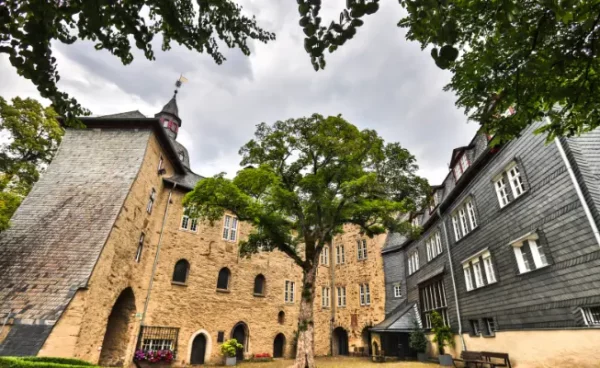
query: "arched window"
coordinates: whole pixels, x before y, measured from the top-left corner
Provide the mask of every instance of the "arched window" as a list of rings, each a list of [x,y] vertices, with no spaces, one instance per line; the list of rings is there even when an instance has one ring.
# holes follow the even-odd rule
[[[284,311],[280,311],[278,315],[278,323],[280,324],[284,324],[285,322],[285,313]]]
[[[175,264],[172,281],[175,282],[182,283],[186,283],[189,271],[190,266],[188,261],[184,259],[181,259]]]
[[[224,267],[219,271],[217,285],[217,289],[226,290],[228,289],[230,276],[230,271],[228,268]]]
[[[254,286],[254,294],[257,295],[263,296],[265,292],[266,281],[265,277],[261,274],[260,274],[255,277]]]

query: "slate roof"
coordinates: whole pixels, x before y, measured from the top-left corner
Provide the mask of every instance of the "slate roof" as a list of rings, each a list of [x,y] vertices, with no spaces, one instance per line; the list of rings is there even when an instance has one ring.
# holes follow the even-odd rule
[[[109,119],[115,119],[134,118],[138,119],[141,118],[147,118],[147,117],[137,110],[133,110],[135,111],[132,111],[101,116],[98,118]]]
[[[182,187],[189,190],[193,190],[195,186],[200,180],[204,178],[204,177],[194,173],[190,170],[186,170],[186,174],[176,174],[168,178],[164,178],[163,180],[168,183],[173,184],[177,184],[178,187]]]
[[[415,322],[420,325],[420,319],[417,310],[416,302],[405,302],[399,306],[396,310],[389,314],[385,320],[374,326],[369,330],[376,332],[412,332],[415,328]]]

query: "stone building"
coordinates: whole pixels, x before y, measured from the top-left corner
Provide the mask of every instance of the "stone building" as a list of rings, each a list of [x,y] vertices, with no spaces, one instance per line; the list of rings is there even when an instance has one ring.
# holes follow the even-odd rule
[[[53,161],[12,218],[12,227],[0,235],[0,355],[35,355],[73,357],[108,366],[131,364],[136,349],[153,350],[169,349],[175,352],[175,363],[179,365],[221,361],[218,345],[233,336],[245,345],[237,356],[247,358],[256,353],[269,353],[275,356],[291,356],[297,321],[302,273],[289,258],[280,252],[262,253],[248,259],[239,257],[238,241],[248,235],[250,227],[229,214],[213,226],[185,216],[181,198],[203,178],[190,170],[188,151],[176,139],[181,124],[175,95],[154,118],[149,118],[136,111],[95,118],[82,118],[87,129],[68,129]],[[350,227],[338,237],[322,258],[315,307],[317,355],[346,354],[355,350],[369,350],[367,328],[383,321],[385,299],[381,250],[385,237],[366,239]]]
[[[514,367],[598,367],[600,359],[595,352],[600,336],[600,235],[597,230],[600,219],[600,129],[572,139],[558,139],[546,144],[544,136],[532,134],[538,124],[526,129],[520,137],[500,147],[491,148],[487,135],[477,134],[469,144],[452,151],[449,174],[441,185],[433,187],[433,200],[430,207],[413,216],[413,222],[423,228],[419,239],[407,239],[396,234],[389,235],[382,251],[387,295],[385,320],[371,329],[374,337],[388,355],[415,355],[408,347],[408,333],[418,324],[429,330],[431,326],[431,312],[437,311],[456,334],[454,355],[460,355],[461,350],[508,352]]]

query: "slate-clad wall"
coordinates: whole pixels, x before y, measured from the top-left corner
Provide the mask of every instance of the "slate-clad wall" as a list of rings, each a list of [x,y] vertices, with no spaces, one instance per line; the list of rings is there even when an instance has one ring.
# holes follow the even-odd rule
[[[406,300],[407,293],[405,267],[405,254],[401,250],[393,252],[383,254],[383,262],[385,277],[385,292],[386,296],[385,303],[385,311],[386,317]],[[394,292],[394,284],[401,283],[401,297],[396,298]]]
[[[77,290],[85,286],[126,196],[136,176],[143,158],[150,134],[150,130],[102,130],[82,129],[78,130],[67,130],[62,143],[53,161],[16,212],[12,219],[12,227],[0,235],[0,321],[11,311],[15,323],[6,339],[0,345],[0,355],[14,353],[3,348],[14,343],[13,339],[18,337],[19,324],[43,323],[51,326],[58,319]],[[30,351],[34,356],[38,351]]]
[[[544,137],[531,134],[535,127],[530,127],[520,138],[506,145],[471,182],[452,205],[449,214],[469,196],[473,199],[477,211],[478,227],[458,242],[452,239],[451,246],[463,322],[473,318],[495,317],[498,330],[571,327],[583,325],[577,306],[600,303],[600,295],[597,286],[600,281],[600,248],[595,240],[563,161],[555,144],[544,144]],[[532,231],[537,231],[550,262],[550,266],[524,274],[519,274],[513,249],[509,242]],[[491,253],[496,271],[497,283],[467,292],[461,262],[486,247]],[[499,173],[513,160],[517,160],[525,181],[527,192],[501,210],[493,185],[492,178]],[[454,238],[450,217],[445,216],[450,238]]]

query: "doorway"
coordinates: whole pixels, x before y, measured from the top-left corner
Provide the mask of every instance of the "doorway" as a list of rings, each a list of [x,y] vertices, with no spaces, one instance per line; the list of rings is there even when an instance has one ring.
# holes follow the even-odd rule
[[[199,333],[194,339],[192,345],[192,352],[190,362],[192,365],[197,364],[205,364],[205,358],[207,341],[206,337],[203,333]]]
[[[338,327],[333,330],[333,338],[335,346],[334,347],[334,355],[349,355],[348,346],[348,333],[343,327]]]
[[[276,358],[280,358],[284,356],[285,342],[286,341],[285,336],[281,333],[280,333],[275,337],[273,347],[273,357]]]
[[[242,344],[244,346],[240,349],[238,349],[236,355],[237,361],[242,361],[244,358],[244,352],[247,351],[248,337],[248,330],[247,325],[243,322],[238,322],[234,327],[231,334],[231,337],[236,339],[238,343]]]
[[[124,366],[128,347],[135,323],[133,316],[136,311],[134,294],[131,288],[126,288],[121,292],[114,305],[109,316],[100,354],[99,366]]]

